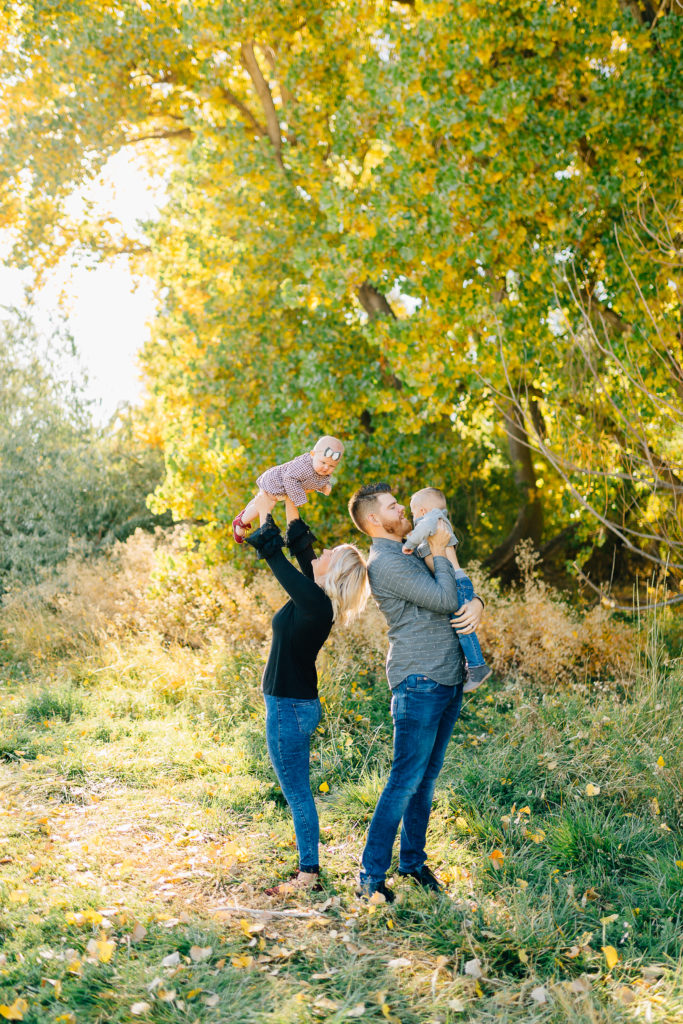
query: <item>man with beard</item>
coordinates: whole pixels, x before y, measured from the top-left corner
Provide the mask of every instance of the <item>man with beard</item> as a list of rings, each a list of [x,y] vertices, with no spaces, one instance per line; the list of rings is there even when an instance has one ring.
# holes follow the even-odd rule
[[[478,628],[484,605],[478,596],[461,607],[452,621],[449,616],[458,605],[455,571],[445,554],[450,532],[443,521],[428,542],[434,559],[434,575],[419,557],[402,553],[402,542],[412,525],[386,483],[362,486],[349,500],[349,513],[357,528],[373,539],[367,566],[372,593],[389,626],[389,647],[386,670],[392,693],[391,710],[394,727],[393,761],[389,779],[380,797],[372,819],[362,859],[360,877],[361,894],[368,896],[378,891],[391,903],[395,894],[385,883],[395,837],[401,820],[399,875],[410,877],[427,890],[438,891],[442,887],[426,864],[425,840],[434,791],[449,740],[462,703],[464,660],[456,632],[470,633]]]

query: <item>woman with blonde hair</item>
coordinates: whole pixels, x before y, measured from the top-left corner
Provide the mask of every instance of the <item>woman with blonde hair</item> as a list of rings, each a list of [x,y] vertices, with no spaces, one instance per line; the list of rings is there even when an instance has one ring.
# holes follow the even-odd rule
[[[269,755],[284,795],[292,813],[299,857],[299,868],[289,882],[265,891],[270,895],[284,894],[291,888],[319,888],[319,827],[317,811],[310,785],[310,740],[320,721],[322,713],[317,686],[316,658],[335,622],[345,627],[364,610],[369,594],[366,562],[359,551],[350,543],[324,550],[316,559],[313,545],[314,537],[292,503],[287,503],[288,526],[284,542],[278,527],[270,516],[262,517],[260,526],[247,540],[265,560],[289,596],[289,600],[273,617],[271,646],[263,677],[263,690],[266,707],[266,738]],[[282,548],[285,542],[298,561],[300,571],[283,555]]]

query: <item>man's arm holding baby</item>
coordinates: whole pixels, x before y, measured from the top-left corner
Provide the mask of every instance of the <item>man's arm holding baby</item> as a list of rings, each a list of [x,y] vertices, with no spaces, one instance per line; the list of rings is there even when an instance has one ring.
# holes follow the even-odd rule
[[[424,570],[420,560],[408,558],[402,555],[399,549],[396,555],[386,556],[369,567],[373,590],[402,600],[437,613],[448,614],[457,606],[457,593],[454,573],[445,556],[445,543],[448,537],[447,528],[441,523],[433,536],[429,538],[430,549],[435,557],[435,571],[433,576]]]
[[[467,634],[476,632],[483,614],[484,602],[477,594],[473,599],[460,607],[451,620],[452,624],[458,633]],[[460,568],[453,545],[448,545],[443,550],[443,554],[455,569],[459,570]],[[430,553],[422,559],[433,575],[434,573],[434,554],[431,542],[432,538],[427,538],[430,542]],[[439,524],[440,531],[444,524]]]

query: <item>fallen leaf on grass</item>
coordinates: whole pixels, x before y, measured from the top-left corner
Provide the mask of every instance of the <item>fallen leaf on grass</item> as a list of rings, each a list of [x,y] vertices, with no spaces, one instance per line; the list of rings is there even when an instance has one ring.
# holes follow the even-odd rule
[[[161,964],[164,967],[173,967],[177,966],[180,962],[180,953],[177,951],[168,955],[162,959]]]
[[[510,989],[502,989],[493,996],[493,1002],[499,1006],[507,1006],[516,1004],[520,994]]]
[[[494,849],[488,856],[491,863],[495,870],[500,870],[503,868],[505,855],[502,851],[498,849]]]
[[[585,788],[585,792],[587,796],[591,797],[596,796],[600,794],[600,786],[596,785],[592,783],[588,783]]]
[[[326,997],[322,996],[314,1000],[313,1005],[314,1009],[334,1011],[338,1010],[338,1003]]]
[[[483,973],[481,969],[481,961],[477,958],[467,961],[464,968],[465,974],[476,979],[483,978]]]
[[[329,792],[329,786],[327,782],[323,781],[319,786],[319,791],[323,793],[325,793]]]
[[[546,834],[543,829],[538,829],[533,831],[525,828],[523,831],[524,836],[529,839],[533,842],[539,845],[544,839]]]
[[[447,1005],[453,1012],[460,1013],[465,1011],[466,1007],[465,1003],[461,999],[457,998],[453,998],[448,1001]]]
[[[25,999],[18,997],[11,1006],[0,1004],[0,1016],[8,1020],[23,1020],[23,1014],[29,1009],[29,1004]]]
[[[387,963],[387,967],[392,968],[399,968],[411,966],[411,961],[407,958],[403,957],[399,957],[389,960]]]
[[[95,940],[97,939],[90,939],[86,947],[86,950],[89,956],[96,958],[99,962],[106,963],[110,961],[115,949],[115,943],[105,939]]]
[[[62,1014],[55,1018],[55,1024],[72,1024],[76,1024],[76,1018],[73,1013],[67,1012],[69,1013]]]
[[[603,946],[602,948],[607,964],[609,970],[612,970],[619,961],[619,956],[617,950],[612,946]]]
[[[189,955],[193,962],[197,963],[208,959],[212,953],[212,946],[205,947],[201,947],[194,945],[190,948]]]
[[[546,988],[542,986],[537,986],[530,992],[531,999],[540,1004],[544,1004],[547,1002],[547,998],[548,994]]]
[[[245,954],[231,958],[231,964],[235,967],[239,969],[247,968],[251,966],[253,962],[253,957]]]
[[[140,941],[145,937],[147,933],[147,929],[140,923],[136,923],[132,931],[130,936],[130,940],[132,943],[136,943]]]
[[[660,755],[657,760],[657,765],[661,768],[665,767],[665,762],[662,756]]]
[[[215,993],[207,995],[203,998],[203,1003],[208,1007],[212,1008],[218,1005],[220,1001],[219,995]]]
[[[666,969],[664,967],[657,965],[649,965],[642,968],[642,976],[649,979],[656,979],[661,977],[666,973]]]
[[[136,1016],[141,1015],[145,1013],[151,1008],[149,1003],[142,1001],[133,1004],[130,1008],[131,1013]]]
[[[636,1000],[636,994],[629,986],[621,986],[615,993],[616,997],[625,1005],[630,1005]]]
[[[155,994],[158,999],[164,1002],[168,1003],[173,1002],[176,997],[176,991],[173,989],[166,989],[161,986],[159,986],[156,990]]]
[[[569,987],[571,991],[576,994],[583,994],[588,993],[591,989],[591,985],[587,978],[582,977],[571,980]]]
[[[358,1003],[353,1007],[347,1010],[346,1010],[344,1014],[346,1018],[354,1018],[362,1016],[365,1012],[366,1008],[364,1003]]]

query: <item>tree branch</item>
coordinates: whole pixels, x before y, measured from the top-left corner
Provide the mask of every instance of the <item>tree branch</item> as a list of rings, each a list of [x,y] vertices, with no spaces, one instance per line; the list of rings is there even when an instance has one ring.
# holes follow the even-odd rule
[[[256,58],[253,41],[241,45],[242,62],[251,79],[264,111],[266,122],[267,134],[273,146],[276,161],[283,170],[284,168],[281,155],[282,144],[281,131],[271,92]]]
[[[224,98],[240,112],[248,122],[250,126],[259,137],[263,137],[267,134],[266,129],[257,120],[251,111],[231,90],[226,87],[221,87],[221,91]]]
[[[133,145],[145,141],[157,139],[184,138],[191,139],[195,133],[189,127],[185,127],[181,129],[163,129],[130,139],[125,140],[124,145]]]

